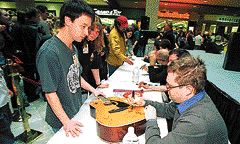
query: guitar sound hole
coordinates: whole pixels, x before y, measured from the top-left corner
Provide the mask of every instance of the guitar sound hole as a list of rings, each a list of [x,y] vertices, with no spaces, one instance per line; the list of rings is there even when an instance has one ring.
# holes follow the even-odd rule
[[[118,107],[126,107],[131,106],[129,104],[119,101],[114,100],[110,100],[112,104],[117,106]]]

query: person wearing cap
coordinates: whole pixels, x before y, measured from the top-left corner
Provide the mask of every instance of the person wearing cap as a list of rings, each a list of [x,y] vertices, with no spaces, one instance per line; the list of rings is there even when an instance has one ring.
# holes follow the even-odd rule
[[[111,31],[109,35],[110,48],[109,53],[107,59],[107,61],[109,69],[109,76],[111,76],[117,69],[120,66],[125,62],[126,62],[131,65],[133,65],[133,63],[125,54],[127,50],[126,47],[124,31],[128,28],[128,24],[127,20],[129,20],[124,16],[120,16],[114,20],[114,27]]]

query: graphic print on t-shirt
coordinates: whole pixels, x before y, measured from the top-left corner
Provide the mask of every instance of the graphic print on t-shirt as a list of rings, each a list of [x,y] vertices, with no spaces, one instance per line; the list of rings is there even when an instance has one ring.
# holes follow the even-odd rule
[[[83,54],[88,54],[89,52],[88,44],[85,44],[83,47]]]
[[[80,65],[78,59],[75,59],[78,57],[74,55],[73,57],[74,59],[74,63],[70,66],[67,76],[67,80],[69,89],[71,93],[76,93],[78,88],[80,88]]]

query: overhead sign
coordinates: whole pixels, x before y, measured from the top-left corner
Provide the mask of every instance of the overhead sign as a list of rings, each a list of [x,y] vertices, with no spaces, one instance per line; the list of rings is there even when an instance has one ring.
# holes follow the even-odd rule
[[[240,17],[232,16],[217,15],[205,15],[204,18],[204,20],[215,21],[224,22],[235,23],[239,23],[240,21]]]
[[[94,9],[95,13],[98,15],[112,16],[120,16],[122,12],[123,11],[116,10],[118,9],[108,10],[102,10]]]
[[[181,14],[177,12],[166,12],[168,11],[164,12],[158,11],[158,17],[165,18],[181,19],[189,19],[190,15],[188,13],[182,14]]]

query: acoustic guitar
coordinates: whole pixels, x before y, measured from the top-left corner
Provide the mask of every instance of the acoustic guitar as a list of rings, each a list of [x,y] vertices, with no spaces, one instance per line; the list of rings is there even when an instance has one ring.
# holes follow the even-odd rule
[[[123,137],[127,133],[128,127],[132,126],[135,130],[135,134],[138,136],[143,134],[145,132],[146,122],[144,114],[144,107],[136,106],[130,106],[127,102],[126,98],[112,97],[107,98],[111,102],[109,103],[104,103],[104,101],[100,100],[100,99],[92,101],[90,104],[90,108],[91,116],[96,119],[97,129],[97,135],[102,139],[105,141],[110,142],[118,142],[122,141]]]

